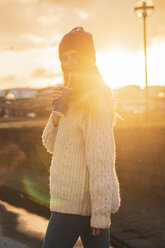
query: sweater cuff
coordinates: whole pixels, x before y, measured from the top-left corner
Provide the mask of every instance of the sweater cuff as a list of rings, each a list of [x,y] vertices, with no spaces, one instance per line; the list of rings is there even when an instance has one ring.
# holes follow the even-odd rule
[[[91,217],[90,223],[91,227],[100,228],[104,228],[102,229],[107,228],[109,228],[111,224],[110,212],[109,214],[99,215],[93,214]]]
[[[58,127],[59,126],[55,127],[54,125],[52,117],[52,112],[47,123],[42,134],[42,140],[43,144],[46,148],[49,153],[53,153],[54,151],[54,146],[57,133]]]
[[[53,113],[51,113],[50,124],[50,128],[55,129],[55,131],[58,127],[58,125],[56,126],[54,125],[53,120]]]

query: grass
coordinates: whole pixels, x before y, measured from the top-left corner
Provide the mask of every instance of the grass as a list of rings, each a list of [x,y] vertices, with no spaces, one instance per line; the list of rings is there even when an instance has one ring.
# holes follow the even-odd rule
[[[165,120],[160,120],[150,121],[148,122],[144,120],[143,121],[141,120],[128,120],[124,121],[117,121],[115,125],[115,127],[122,127],[137,126],[149,127],[154,126],[161,126],[159,127],[165,126]]]
[[[145,113],[139,114],[134,115],[128,112],[125,112],[122,116],[124,120],[117,118],[115,127],[116,126],[119,127],[137,126],[143,126],[147,127],[152,126],[165,126],[165,114],[163,113],[150,112],[149,117],[149,121],[146,120],[146,116]]]
[[[16,128],[29,127],[27,128],[38,126],[43,126],[43,128],[46,124],[47,119],[48,120],[48,117],[46,120],[46,118],[43,119],[45,122],[41,122],[42,120],[40,117],[39,119],[35,119],[36,122],[32,123],[34,122],[30,123],[24,123],[22,122],[14,124],[10,122],[13,122],[11,121],[7,122],[7,124],[5,123],[4,125],[1,121],[0,128],[0,129],[9,128]],[[15,121],[29,121],[32,119],[25,119],[21,120],[23,119],[19,120],[18,119],[16,120],[12,120]]]
[[[6,122],[4,123],[9,122],[9,123],[12,122],[27,121],[40,120],[47,120],[48,118],[48,116],[38,116],[33,118],[27,117],[16,117],[4,118],[0,117],[0,123]]]
[[[150,121],[147,122],[144,114],[138,115],[130,115],[128,114],[124,116],[121,116],[125,119],[123,120],[117,118],[116,122],[115,127],[121,127],[138,126],[142,126],[146,127],[155,126],[161,126],[159,127],[165,126],[165,117],[161,116],[161,119],[160,116],[155,116],[155,114],[151,114],[150,117]],[[0,123],[8,122],[10,125],[10,122],[31,121],[48,120],[49,116],[49,112],[48,115],[42,116],[37,116],[33,118],[27,117],[16,117],[4,118],[0,117]],[[19,124],[15,124],[20,126],[22,125],[26,125],[21,123]],[[35,125],[35,124],[25,124],[27,125],[31,126]]]

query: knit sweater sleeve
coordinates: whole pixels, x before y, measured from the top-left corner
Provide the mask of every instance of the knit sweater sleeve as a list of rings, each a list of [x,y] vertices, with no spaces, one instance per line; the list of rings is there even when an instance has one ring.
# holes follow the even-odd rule
[[[54,150],[54,146],[57,133],[58,127],[59,126],[55,127],[53,123],[53,115],[52,112],[47,123],[43,131],[41,138],[42,138],[42,142],[45,147],[49,153],[53,154]]]
[[[90,188],[91,210],[91,219],[90,223],[91,227],[100,228],[109,228],[111,221],[111,213],[112,205],[111,207],[112,199],[112,187],[114,159],[114,141],[113,130],[110,118],[110,109],[108,105],[105,106],[99,110],[95,121],[92,117],[88,118],[86,133],[85,146],[85,156],[87,165],[89,172]]]

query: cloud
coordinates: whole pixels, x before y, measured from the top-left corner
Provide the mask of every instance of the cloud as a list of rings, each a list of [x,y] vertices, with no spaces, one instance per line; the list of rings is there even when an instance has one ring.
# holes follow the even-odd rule
[[[56,73],[53,73],[41,67],[36,69],[32,72],[31,77],[34,78],[50,78],[55,77],[60,75]]]
[[[57,4],[64,7],[69,6],[69,7],[71,6],[73,8],[80,8],[85,9],[99,1],[100,0],[85,0],[81,1],[73,0],[45,0],[47,1],[43,0],[38,1],[41,3],[43,3],[48,2],[52,4],[56,4],[55,5]]]
[[[37,3],[40,1],[38,0],[0,0],[0,5],[5,5],[11,3],[28,4],[26,3],[28,3],[32,4]]]
[[[19,83],[26,83],[28,75],[33,75],[36,81],[39,74],[45,77],[51,75],[51,71],[59,72],[58,49],[59,43],[62,37],[73,28],[77,26],[83,26],[88,31],[92,33],[95,47],[97,52],[103,52],[111,47],[115,47],[137,51],[143,49],[143,22],[134,15],[134,8],[136,1],[128,0],[123,1],[121,0],[83,0],[85,1],[70,0],[0,0],[0,27],[1,33],[0,40],[1,64],[1,76],[9,75],[9,79],[2,78],[11,82],[18,79],[11,76],[16,73],[23,78]],[[155,3],[155,10],[153,15],[147,19],[147,40],[148,46],[158,36],[164,43],[165,31],[165,0],[157,0]],[[24,76],[26,79],[24,82]]]
[[[16,87],[28,87],[29,85],[29,78],[21,78],[19,77],[15,74],[9,74],[9,75],[4,77],[0,77],[0,85],[1,85],[0,89],[4,89]]]
[[[57,17],[53,19],[53,13],[49,14],[50,10],[50,6],[48,7],[41,6],[33,2],[33,4],[29,2],[25,4],[21,4],[12,0],[9,5],[7,1],[6,4],[0,5],[0,28],[1,30],[0,45],[2,49],[7,49],[5,48],[11,46],[15,47],[15,50],[23,50],[31,48],[35,49],[36,47],[40,48],[48,46],[53,42],[57,42],[58,32],[53,25],[59,21],[61,17],[60,14],[58,16],[58,7],[55,12]],[[48,25],[46,23],[48,19]],[[53,34],[56,33],[56,36]]]
[[[83,26],[85,29],[93,34],[95,44],[97,49],[102,50],[107,47],[118,43],[133,49],[138,49],[141,43],[140,38],[142,39],[142,24],[135,15],[133,10],[136,1],[128,0],[123,1],[119,0],[114,1],[112,0],[87,0],[82,1],[72,0],[12,0],[8,1],[0,0],[0,27],[1,31],[0,44],[2,49],[6,49],[6,47],[13,46],[16,51],[30,49],[43,48],[58,44],[63,35],[74,27],[77,26]],[[165,36],[165,4],[164,0],[157,0],[155,8],[155,13],[147,21],[148,40],[158,35]]]
[[[10,75],[3,77],[0,78],[1,82],[2,81],[12,82],[17,80],[17,75],[14,74],[10,74]]]

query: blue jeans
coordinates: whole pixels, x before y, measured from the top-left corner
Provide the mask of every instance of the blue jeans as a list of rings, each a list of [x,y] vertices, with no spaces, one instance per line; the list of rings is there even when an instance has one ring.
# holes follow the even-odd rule
[[[80,215],[63,213],[52,211],[51,214],[47,228],[42,248],[73,248],[80,235],[80,237],[84,248],[109,248],[110,246],[110,229],[108,228],[101,230],[100,234],[96,236],[92,235],[92,229],[90,226],[90,216],[82,216]]]

